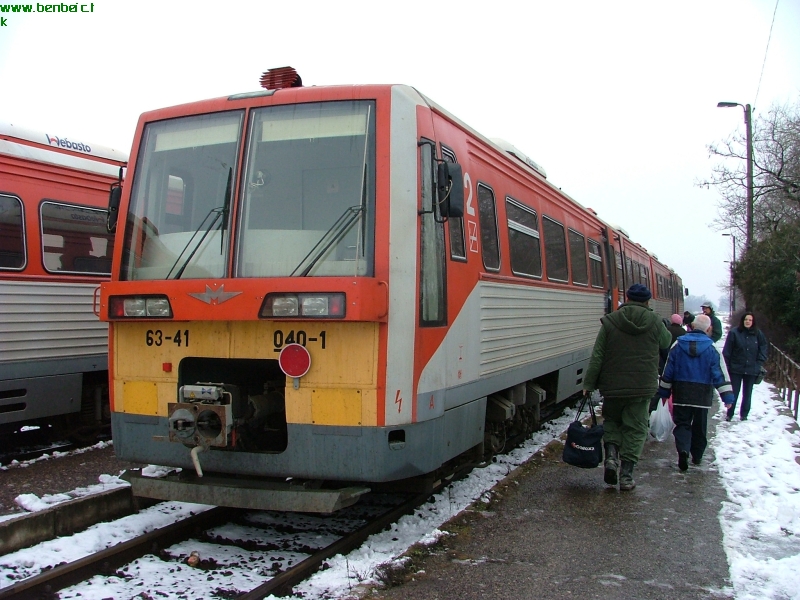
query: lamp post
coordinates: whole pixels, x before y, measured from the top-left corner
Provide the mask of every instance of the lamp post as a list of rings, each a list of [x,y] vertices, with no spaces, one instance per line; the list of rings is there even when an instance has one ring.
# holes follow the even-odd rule
[[[731,292],[730,309],[732,315],[736,310],[735,305],[736,296],[735,281],[736,248],[736,239],[734,234],[727,233],[723,233],[722,236],[728,236],[732,238],[732,260],[730,264],[731,276]]]
[[[746,250],[751,247],[753,239],[753,208],[754,200],[753,196],[754,192],[753,187],[753,159],[752,136],[752,112],[750,104],[743,105],[739,103],[731,102],[718,102],[717,107],[730,107],[741,106],[744,111],[744,117],[746,128],[747,162],[747,199],[746,232]]]

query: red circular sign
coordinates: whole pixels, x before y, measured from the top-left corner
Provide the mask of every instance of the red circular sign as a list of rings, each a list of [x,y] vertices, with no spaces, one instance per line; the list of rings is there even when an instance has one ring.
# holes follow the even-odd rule
[[[282,371],[289,377],[298,378],[303,376],[308,372],[311,362],[310,354],[306,348],[299,344],[294,343],[284,346],[279,355],[279,365]]]

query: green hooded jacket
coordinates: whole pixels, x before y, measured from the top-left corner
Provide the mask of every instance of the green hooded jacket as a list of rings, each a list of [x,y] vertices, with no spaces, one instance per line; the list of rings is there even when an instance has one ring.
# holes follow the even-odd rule
[[[659,348],[669,348],[671,336],[659,316],[643,303],[629,301],[615,311],[604,316],[601,320],[601,327],[596,339],[593,351],[583,385],[585,390],[599,389],[603,397],[618,398],[633,398],[652,397],[658,389],[658,374]]]

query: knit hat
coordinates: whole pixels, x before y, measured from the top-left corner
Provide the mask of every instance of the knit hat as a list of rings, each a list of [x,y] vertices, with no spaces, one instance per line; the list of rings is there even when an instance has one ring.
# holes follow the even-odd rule
[[[672,316],[671,314],[671,324],[680,325],[681,325],[683,321],[683,317],[681,315],[677,314],[673,314]]]
[[[627,291],[626,295],[628,299],[635,302],[639,302],[643,303],[651,299],[652,295],[649,289],[645,286],[641,284],[633,284]]]

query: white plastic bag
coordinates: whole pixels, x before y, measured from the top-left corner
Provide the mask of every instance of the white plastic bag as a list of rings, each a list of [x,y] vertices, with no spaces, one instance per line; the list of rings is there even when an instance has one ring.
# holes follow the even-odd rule
[[[657,408],[650,415],[650,431],[657,441],[662,442],[667,440],[673,429],[674,425],[666,400],[659,400]]]

